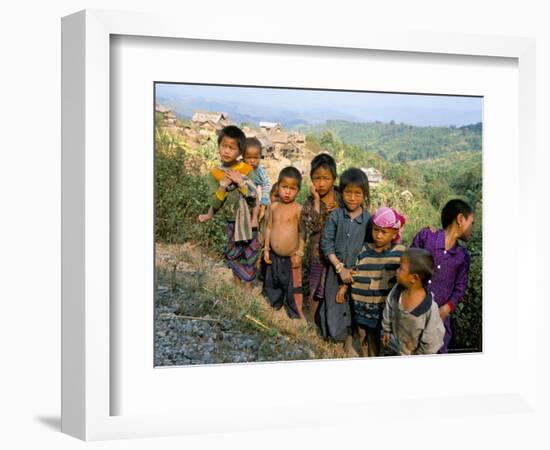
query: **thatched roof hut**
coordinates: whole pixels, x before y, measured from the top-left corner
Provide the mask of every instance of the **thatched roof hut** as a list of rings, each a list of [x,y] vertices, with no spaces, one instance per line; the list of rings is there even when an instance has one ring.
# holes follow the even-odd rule
[[[226,113],[222,112],[197,111],[192,118],[192,122],[201,126],[210,125],[213,129],[217,130],[222,128],[232,123],[229,117]]]
[[[156,102],[155,105],[155,111],[161,113],[165,113],[170,111],[169,109],[163,106],[158,102]]]
[[[272,122],[268,122],[262,121],[258,123],[261,129],[267,132],[281,132],[283,128],[281,124],[280,123]]]
[[[277,132],[274,131],[272,132],[267,133],[267,137],[275,144],[287,144],[289,141],[288,134],[285,132],[281,131]]]
[[[375,168],[372,167],[368,168],[362,168],[362,170],[367,176],[369,183],[369,184],[374,185],[379,184],[382,180],[382,173],[378,170]]]

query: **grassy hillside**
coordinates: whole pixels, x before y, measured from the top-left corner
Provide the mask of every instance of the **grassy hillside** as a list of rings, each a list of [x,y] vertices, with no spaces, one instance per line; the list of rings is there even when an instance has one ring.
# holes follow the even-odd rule
[[[436,158],[452,152],[481,151],[481,144],[482,128],[481,123],[460,127],[420,127],[403,124],[374,122],[368,123],[359,123],[343,121],[327,121],[325,124],[298,128],[302,132],[316,137],[321,141],[328,139],[327,135],[332,134],[340,141],[380,155],[385,159],[400,162],[424,159]]]

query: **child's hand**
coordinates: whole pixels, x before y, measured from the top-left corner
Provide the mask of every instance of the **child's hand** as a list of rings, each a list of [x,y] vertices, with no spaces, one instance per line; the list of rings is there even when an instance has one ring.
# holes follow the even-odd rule
[[[341,279],[344,283],[349,284],[353,283],[353,276],[357,273],[352,270],[351,269],[343,268],[339,275]]]
[[[269,250],[264,250],[264,262],[265,260],[266,264],[270,264],[272,263],[270,257]]]
[[[257,228],[258,226],[258,219],[254,217],[253,219],[252,217],[251,223],[251,227],[253,228]]]
[[[450,308],[448,304],[445,304],[439,308],[440,317],[443,322],[450,313]]]
[[[389,345],[390,339],[390,333],[384,333],[381,340],[382,342],[383,347],[387,347]]]
[[[320,196],[316,189],[314,184],[311,184],[310,189],[310,191],[315,201],[316,200],[320,200]]]
[[[336,202],[332,202],[330,203],[325,203],[325,206],[328,212],[330,213],[337,209],[339,207],[337,203]]]
[[[345,298],[348,287],[348,286],[344,284],[345,285],[341,285],[338,290],[336,296],[336,303],[341,304],[345,302]]]
[[[239,186],[243,183],[244,180],[242,175],[240,172],[233,170],[227,170],[226,175],[231,181]]]
[[[219,186],[225,188],[227,188],[231,183],[232,185],[232,180],[226,175],[221,181],[220,179]]]
[[[209,212],[205,214],[202,214],[198,216],[198,221],[201,223],[205,222],[209,220],[213,217],[213,213],[212,210],[209,210]]]
[[[302,261],[302,256],[295,255],[291,255],[291,264],[293,269],[297,269],[297,268],[301,267]]]

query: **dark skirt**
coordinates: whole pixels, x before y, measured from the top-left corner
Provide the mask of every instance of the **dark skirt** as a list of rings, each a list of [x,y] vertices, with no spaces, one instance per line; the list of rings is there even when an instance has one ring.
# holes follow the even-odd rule
[[[352,323],[349,296],[349,289],[345,303],[340,304],[336,302],[336,296],[339,286],[339,277],[332,266],[327,268],[325,287],[324,298],[319,307],[318,313],[318,325],[321,336],[327,339],[331,339],[337,341],[344,341],[349,334]]]

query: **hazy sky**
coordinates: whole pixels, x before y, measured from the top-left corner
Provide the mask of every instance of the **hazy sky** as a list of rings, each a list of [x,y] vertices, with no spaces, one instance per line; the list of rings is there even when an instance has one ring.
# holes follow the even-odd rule
[[[237,104],[248,109],[255,106],[309,113],[313,111],[321,111],[332,119],[363,121],[367,122],[375,120],[386,121],[392,120],[419,125],[464,125],[482,121],[482,98],[449,96],[377,93],[261,88],[172,84],[157,84],[157,96],[201,99],[207,101]]]

